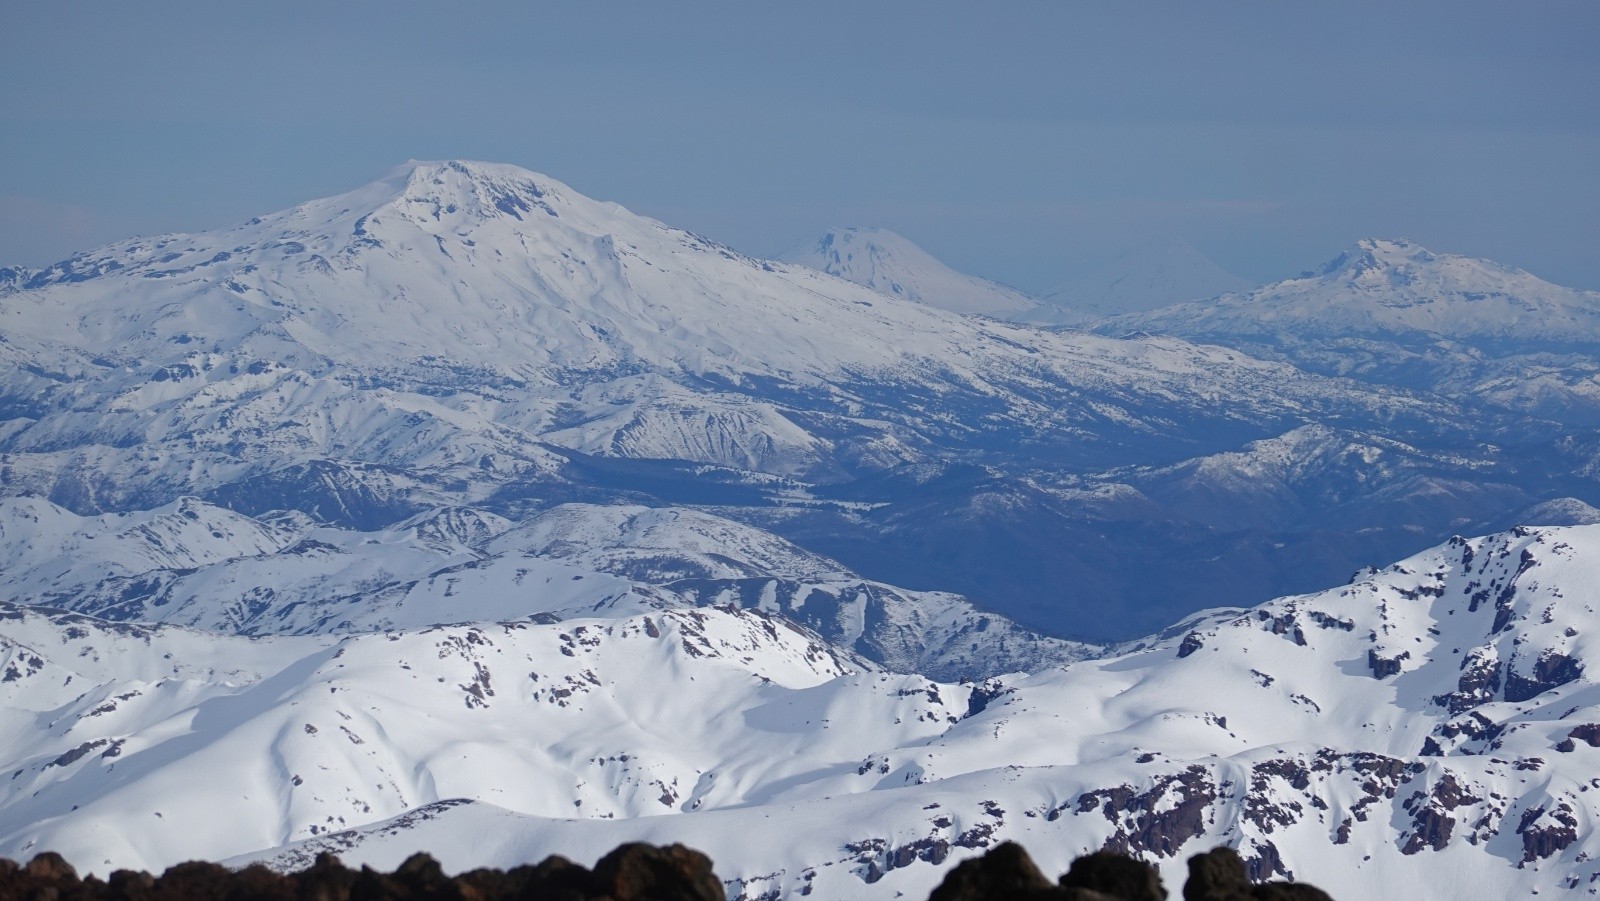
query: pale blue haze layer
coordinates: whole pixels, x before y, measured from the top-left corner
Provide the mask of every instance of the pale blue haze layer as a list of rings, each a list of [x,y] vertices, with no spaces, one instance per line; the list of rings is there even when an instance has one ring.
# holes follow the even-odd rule
[[[517,163],[759,255],[775,254],[834,225],[880,225],[905,235],[960,270],[1045,292],[1149,240],[1185,239],[1228,270],[1261,283],[1311,268],[1361,237],[1409,237],[1427,246],[1516,264],[1557,283],[1600,288],[1600,90],[1600,8],[1590,3],[1141,4],[1137,5],[888,3],[585,5],[296,2],[220,8],[206,3],[8,4],[0,21],[0,264],[39,265],[129,234],[210,228],[361,183],[407,158],[479,158]]]

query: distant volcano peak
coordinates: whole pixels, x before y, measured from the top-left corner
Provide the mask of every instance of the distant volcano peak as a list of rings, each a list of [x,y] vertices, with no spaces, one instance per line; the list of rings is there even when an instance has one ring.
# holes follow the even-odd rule
[[[960,313],[978,313],[1002,318],[1033,310],[1040,305],[1029,296],[1001,284],[954,270],[905,237],[881,227],[835,227],[828,228],[820,237],[779,256],[785,261],[819,270],[871,288],[885,294]]]
[[[448,218],[475,219],[509,218],[519,220],[543,216],[560,217],[559,207],[570,203],[575,194],[563,184],[541,174],[512,165],[460,160],[411,161],[396,168],[368,187],[379,201],[371,212],[387,207],[397,209],[409,217],[443,221]],[[355,194],[368,193],[363,188]]]
[[[1328,276],[1343,273],[1351,277],[1356,277],[1375,272],[1400,268],[1409,265],[1436,261],[1440,257],[1421,245],[1404,238],[1366,238],[1360,240],[1319,269],[1305,273],[1301,277]]]

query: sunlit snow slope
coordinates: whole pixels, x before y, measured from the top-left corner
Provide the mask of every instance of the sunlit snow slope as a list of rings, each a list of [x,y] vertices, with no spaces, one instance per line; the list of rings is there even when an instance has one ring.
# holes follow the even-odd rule
[[[10,778],[0,783],[0,855],[57,848],[92,869],[161,865],[192,856],[263,858],[288,866],[330,847],[352,860],[390,866],[420,846],[440,855],[449,869],[510,864],[559,851],[586,863],[621,839],[681,840],[709,850],[736,896],[889,897],[926,892],[950,863],[1009,837],[1025,841],[1048,871],[1087,849],[1109,846],[1148,854],[1180,882],[1184,855],[1223,841],[1240,847],[1258,874],[1289,873],[1351,898],[1406,885],[1445,895],[1508,897],[1592,887],[1599,749],[1600,528],[1524,529],[1450,543],[1326,592],[1202,615],[1119,656],[980,683],[952,684],[867,671],[814,637],[755,612],[668,610],[618,619],[453,627],[348,637],[232,638],[8,607],[0,624],[0,747]]]
[[[876,583],[958,593],[1037,632],[1121,640],[1223,599],[1263,600],[1285,586],[1277,550],[1303,540],[1274,534],[1214,535],[1161,507],[1107,524],[1082,497],[1125,490],[1129,468],[1169,466],[1314,424],[1441,446],[1435,459],[1453,460],[1555,427],[1422,394],[1325,376],[1171,338],[1122,338],[1044,329],[956,313],[798,265],[756,260],[514,166],[454,161],[408,164],[362,188],[211,232],[131,239],[0,281],[0,497],[43,499],[81,515],[160,510],[186,496],[269,520],[287,509],[341,529],[377,533],[439,508],[469,508],[519,522],[565,503],[698,509],[779,535]],[[1243,542],[1249,564],[1207,580],[1211,594],[1174,594],[1142,580],[1100,580],[1106,562],[1175,558],[1198,565]],[[1581,465],[1564,459],[1554,465],[1503,467],[1514,498],[1472,505],[1459,530],[1559,496],[1600,502],[1576,486],[1540,484],[1541,473]],[[1371,562],[1356,540],[1313,538],[1336,572]],[[1395,524],[1409,551],[1450,534],[1419,517]]]
[[[747,607],[785,616],[844,648],[890,668],[948,678],[975,677],[1024,670],[1101,653],[1103,648],[1038,635],[950,593],[909,591],[869,580],[761,530],[690,509],[567,504],[517,523],[467,507],[429,511],[382,530],[363,532],[322,525],[301,514],[283,513],[254,518],[187,497],[157,510],[83,517],[39,499],[0,499],[0,601],[56,607],[121,621],[169,623],[236,634],[297,634],[419,628],[437,624],[606,615],[696,606]]]

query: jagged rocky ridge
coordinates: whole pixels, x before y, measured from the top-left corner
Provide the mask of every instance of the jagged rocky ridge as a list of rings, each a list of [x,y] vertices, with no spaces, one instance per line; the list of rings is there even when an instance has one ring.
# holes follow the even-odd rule
[[[1217,529],[1160,503],[1101,503],[1135,485],[1129,473],[1227,452],[1310,425],[1402,442],[1437,469],[1498,452],[1487,475],[1505,492],[1460,492],[1458,521],[1443,525],[1419,512],[1396,524],[1381,546],[1411,550],[1557,497],[1597,502],[1593,446],[1557,443],[1561,427],[1438,397],[1320,376],[1227,350],[1147,337],[1123,340],[963,316],[801,267],[752,259],[511,166],[447,162],[409,164],[365,188],[207,233],[131,239],[3,280],[0,310],[0,496],[44,498],[81,514],[157,509],[189,495],[257,517],[290,506],[322,522],[372,533],[437,507],[470,507],[518,521],[562,503],[694,506],[777,534],[877,582],[959,593],[1031,629],[1077,637],[1130,638],[1204,605],[1315,587],[1328,569],[1345,571],[1374,558],[1360,533]],[[1104,579],[1105,561],[1171,556],[1178,572],[1236,549],[1234,572],[1217,569],[1184,594],[1142,579]],[[1291,576],[1304,548],[1325,562],[1300,583]]]
[[[385,868],[426,847],[452,872],[634,842],[688,843],[737,866],[721,872],[731,897],[886,897],[929,893],[951,865],[1009,839],[1039,848],[1041,869],[1060,872],[1075,854],[1102,848],[1145,856],[1176,883],[1185,856],[1220,843],[1239,849],[1252,877],[1306,880],[1347,898],[1425,885],[1431,893],[1508,896],[1600,889],[1593,754],[1600,753],[1600,650],[1600,527],[1574,526],[1459,539],[1333,590],[1196,616],[1115,656],[960,685],[873,671],[812,635],[756,611],[668,610],[627,617],[339,636],[233,637],[8,606],[0,623],[0,854],[23,858],[49,847],[88,867],[161,867],[188,856],[302,868],[324,851]]]

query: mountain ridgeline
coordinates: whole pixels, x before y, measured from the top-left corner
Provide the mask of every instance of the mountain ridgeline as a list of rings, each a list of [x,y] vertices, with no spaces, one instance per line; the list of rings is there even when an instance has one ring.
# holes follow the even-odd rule
[[[1113,337],[963,316],[936,305],[953,274],[903,252],[874,272],[892,271],[899,296],[801,266],[758,260],[509,165],[412,162],[366,187],[212,232],[126,240],[33,272],[14,271],[0,287],[0,495],[43,498],[80,515],[157,509],[188,495],[255,517],[289,508],[333,527],[376,532],[435,508],[467,508],[518,522],[564,503],[687,507],[771,533],[876,582],[954,593],[1039,633],[1097,639],[1133,638],[1196,609],[1317,588],[1385,556],[1508,522],[1537,503],[1597,503],[1594,438],[1472,392],[1342,377],[1167,337]]]
[[[119,868],[158,870],[194,858],[294,872],[328,853],[388,871],[425,849],[450,872],[513,867],[557,853],[586,866],[621,843],[686,844],[710,854],[730,898],[924,898],[956,864],[1014,840],[1031,849],[1042,872],[1063,872],[1076,855],[1105,848],[1153,862],[1168,885],[1183,882],[1186,858],[1221,844],[1236,849],[1253,879],[1309,881],[1338,897],[1527,897],[1600,885],[1596,764],[1600,750],[1600,526],[1522,529],[1447,543],[1336,588],[1247,608],[1211,610],[1100,657],[960,683],[884,671],[772,610],[674,606],[404,629],[251,636],[104,620],[77,613],[0,602],[0,858],[25,859],[48,849],[102,875]]]
[[[445,875],[566,856],[582,892],[615,894],[613,847],[692,845],[713,857],[637,851],[650,866],[689,863],[708,898],[919,897],[995,877],[1031,897],[1073,897],[1074,859],[1097,850],[1140,857],[1173,886],[1194,854],[1227,897],[1278,897],[1306,879],[1341,897],[1598,892],[1600,636],[1600,296],[1401,241],[1365,240],[1320,270],[1254,289],[1179,246],[1124,260],[1045,301],[955,271],[882,229],[837,229],[783,261],[759,260],[510,165],[414,161],[359,189],[209,232],[130,239],[36,270],[0,268],[0,859],[35,861],[0,876],[51,880],[55,891],[156,891],[154,878],[76,879],[50,851],[96,874],[211,859],[280,894],[339,854],[378,891],[445,891]],[[194,864],[180,878],[224,877]]]

